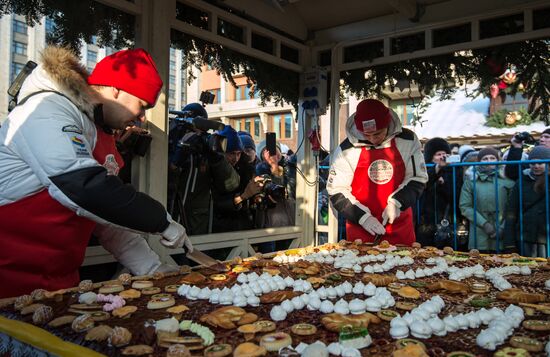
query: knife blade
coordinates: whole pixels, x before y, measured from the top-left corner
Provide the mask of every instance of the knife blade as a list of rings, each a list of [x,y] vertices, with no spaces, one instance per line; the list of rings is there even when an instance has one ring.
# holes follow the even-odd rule
[[[189,259],[197,263],[206,267],[208,267],[219,263],[220,262],[216,260],[197,249],[195,248],[192,253],[187,253],[186,256]]]
[[[379,244],[381,240],[383,235],[377,234],[374,236],[373,245],[377,245]]]

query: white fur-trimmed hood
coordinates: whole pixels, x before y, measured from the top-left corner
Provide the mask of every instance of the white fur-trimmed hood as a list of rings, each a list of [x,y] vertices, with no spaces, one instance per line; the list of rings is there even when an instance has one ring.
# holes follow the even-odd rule
[[[63,47],[53,46],[49,46],[44,49],[42,53],[40,64],[24,82],[18,97],[19,101],[35,92],[46,90],[51,90],[61,92],[70,99],[73,104],[89,118],[93,120],[93,110],[94,106],[97,102],[93,89],[87,84],[87,73],[85,67],[81,64],[77,55],[69,49]]]

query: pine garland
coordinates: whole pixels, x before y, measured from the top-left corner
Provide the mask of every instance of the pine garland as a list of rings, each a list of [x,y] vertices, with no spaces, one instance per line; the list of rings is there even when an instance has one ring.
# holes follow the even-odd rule
[[[344,83],[340,90],[347,90],[356,96],[384,98],[383,91],[388,84],[393,91],[397,82],[405,80],[417,85],[422,95],[433,95],[436,91],[441,99],[448,99],[463,83],[480,82],[479,88],[469,95],[474,97],[480,95],[488,96],[490,86],[499,81],[496,77],[503,73],[495,73],[487,63],[491,61],[497,61],[506,66],[515,65],[519,80],[505,90],[513,96],[522,84],[528,97],[532,99],[528,111],[532,118],[550,124],[550,42],[546,39],[520,42],[493,47],[381,65],[342,72],[341,77]],[[135,17],[92,0],[0,0],[0,16],[13,13],[25,16],[29,25],[36,23],[45,15],[55,20],[55,30],[48,40],[52,43],[67,45],[79,51],[82,40],[88,43],[97,35],[98,45],[119,48],[132,45],[134,39]],[[297,106],[299,74],[242,54],[224,47],[172,30],[172,45],[184,51],[186,69],[199,68],[208,64],[217,70],[224,78],[235,86],[234,73],[243,73],[248,79],[248,85],[259,91],[262,103],[273,99],[278,105],[287,102]],[[204,28],[205,20],[202,12],[185,10],[179,2],[176,16],[183,21]],[[353,56],[368,63],[375,57],[374,53],[358,50]],[[237,36],[228,25],[226,36]],[[189,81],[194,78],[190,71]]]

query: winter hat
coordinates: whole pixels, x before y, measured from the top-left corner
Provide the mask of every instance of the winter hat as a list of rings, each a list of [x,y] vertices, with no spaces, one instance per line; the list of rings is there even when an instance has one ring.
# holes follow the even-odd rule
[[[159,75],[154,62],[150,55],[143,49],[139,48],[119,51],[102,59],[96,66],[88,78],[88,84],[92,85],[109,86],[117,88],[133,95],[147,102],[151,107],[155,105],[163,83]]]
[[[550,159],[550,148],[548,148],[540,145],[533,148],[529,155],[529,160],[537,160]]]
[[[424,148],[424,154],[425,162],[428,163],[432,162],[433,157],[436,152],[440,151],[444,151],[448,154],[450,154],[450,147],[447,141],[442,138],[437,137],[429,140],[425,143]]]
[[[479,151],[478,156],[477,154],[478,161],[482,161],[482,158],[485,156],[490,155],[494,155],[497,159],[498,161],[500,158],[500,153],[495,148],[491,147],[486,147]]]
[[[244,131],[239,131],[238,134],[240,138],[245,149],[249,149],[248,148],[256,150],[256,146],[254,141],[252,137],[248,132]]]
[[[244,149],[242,142],[237,132],[229,125],[225,125],[224,130],[218,131],[218,135],[225,137],[227,141],[225,152],[227,153],[237,151],[243,151]]]
[[[461,162],[465,160],[466,155],[470,153],[470,152],[474,152],[475,150],[472,146],[468,145],[463,145],[459,147],[458,154],[460,156],[460,160]]]
[[[477,151],[473,150],[475,151],[470,151],[465,154],[463,160],[462,158],[461,162],[477,162],[478,160],[478,151]]]
[[[391,111],[380,101],[373,99],[367,99],[360,102],[357,106],[354,120],[357,130],[362,133],[376,131],[388,127],[392,119]]]

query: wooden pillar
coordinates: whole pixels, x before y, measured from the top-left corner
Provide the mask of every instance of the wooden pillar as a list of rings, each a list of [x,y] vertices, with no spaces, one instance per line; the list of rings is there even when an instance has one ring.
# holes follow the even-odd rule
[[[146,127],[150,132],[153,138],[149,152],[144,158],[140,158],[134,163],[134,167],[132,180],[139,190],[146,193],[166,205],[167,194],[168,148],[168,102],[170,39],[170,19],[175,16],[175,0],[156,1],[152,0],[139,0],[135,3],[141,7],[141,14],[136,20],[136,48],[141,47],[148,51],[156,63],[157,69],[164,83],[155,107],[146,112]],[[163,262],[174,263],[168,253],[176,253],[172,250],[169,251],[160,244],[157,236],[151,236],[148,243],[159,255]]]

